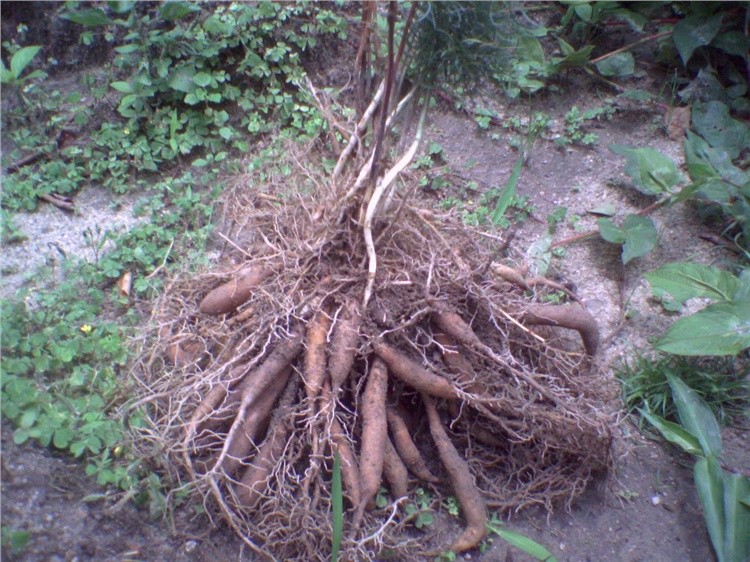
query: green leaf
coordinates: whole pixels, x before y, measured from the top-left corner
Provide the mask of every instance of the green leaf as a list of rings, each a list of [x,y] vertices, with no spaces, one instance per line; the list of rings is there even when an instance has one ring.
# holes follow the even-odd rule
[[[606,217],[610,217],[616,215],[616,207],[611,203],[604,203],[600,205],[591,209],[587,210],[587,213]]]
[[[588,22],[591,20],[592,13],[592,9],[591,5],[587,2],[579,4],[573,6],[575,12],[578,17],[582,20]]]
[[[594,49],[594,45],[589,45],[577,50],[576,50],[569,44],[559,37],[558,42],[563,57],[556,57],[552,59],[552,65],[556,70],[574,67],[579,67],[585,65],[589,61],[591,53]]]
[[[166,20],[170,20],[179,19],[193,13],[200,11],[200,7],[189,2],[175,1],[168,1],[161,4],[159,10],[161,16]]]
[[[741,32],[736,30],[732,30],[720,34],[713,40],[712,45],[713,46],[724,51],[729,54],[742,57],[745,57],[750,49],[750,38]]]
[[[343,499],[340,455],[337,451],[334,456],[334,460],[332,472],[331,493],[332,523],[332,537],[331,560],[333,562],[337,561],[343,533]]]
[[[631,260],[649,253],[656,245],[658,240],[658,234],[651,218],[631,214],[626,217],[621,228],[617,227],[611,219],[607,218],[598,219],[599,232],[603,239],[612,243],[623,244],[622,261],[625,265]]]
[[[0,83],[4,84],[8,84],[12,83],[17,79],[14,75],[10,70],[6,68],[4,64],[0,60]]]
[[[728,153],[724,150],[720,150],[712,147],[701,137],[688,130],[684,147],[685,157],[689,175],[696,182],[710,180],[723,179],[738,187],[750,181],[750,175],[734,165]]]
[[[115,51],[120,54],[129,54],[135,52],[141,51],[141,46],[137,44],[127,44],[125,45],[119,46],[115,48]]]
[[[733,296],[733,300],[740,302],[745,301],[750,301],[750,267],[743,269],[739,276],[739,285],[734,295]]]
[[[31,537],[31,531],[14,530],[10,532],[10,537],[9,542],[12,553],[19,553],[27,547]],[[3,541],[5,541],[5,527],[3,527]]]
[[[118,14],[125,14],[131,12],[136,3],[136,0],[109,0],[107,3],[108,7]]]
[[[723,550],[725,559],[732,562],[740,562],[750,560],[750,508],[742,502],[742,498],[750,496],[750,481],[747,477],[724,471],[723,476],[724,496],[725,530]]]
[[[552,255],[550,250],[552,242],[552,238],[551,235],[547,233],[529,246],[527,250],[527,254],[531,262],[534,273],[541,276],[545,276],[550,264]]]
[[[167,84],[171,88],[177,91],[182,92],[187,94],[193,92],[195,89],[195,84],[194,80],[195,72],[194,68],[184,66],[177,69],[172,72]]]
[[[132,85],[128,82],[121,81],[111,82],[110,86],[114,89],[120,92],[128,94],[132,94],[134,91]]]
[[[607,242],[618,244],[624,243],[626,238],[622,229],[617,226],[610,218],[602,218],[597,221],[600,235]]]
[[[72,12],[68,12],[61,15],[60,17],[85,26],[91,27],[112,24],[112,20],[105,14],[103,10],[96,8],[90,8]]]
[[[721,431],[718,423],[714,415],[706,403],[686,384],[679,377],[668,371],[666,374],[672,393],[673,400],[677,408],[681,425],[689,432],[697,438],[705,455],[721,456],[722,448]]]
[[[504,187],[503,191],[498,199],[495,209],[492,216],[492,221],[495,226],[500,223],[505,212],[515,196],[517,186],[524,160],[524,156],[520,156],[516,161],[513,167],[511,174]]]
[[[683,180],[674,162],[668,157],[651,147],[633,148],[622,145],[612,145],[609,150],[627,158],[625,172],[632,180],[635,188],[642,193],[649,195],[658,195],[670,190],[674,186]]]
[[[729,113],[729,109],[725,104],[718,101],[710,101],[706,103],[696,103],[693,108],[692,113],[693,126],[696,132],[706,140],[711,147],[725,151],[731,160],[736,159],[744,148],[750,145],[750,126],[738,120],[732,118]]]
[[[72,440],[74,435],[73,431],[69,428],[60,428],[55,431],[53,438],[53,442],[54,446],[60,449],[66,449]]]
[[[10,69],[16,79],[19,78],[23,71],[40,50],[42,46],[29,46],[22,48],[13,55],[10,62]]]
[[[617,77],[628,76],[633,74],[635,67],[635,62],[632,54],[628,52],[616,54],[596,63],[596,68],[602,76]]]
[[[15,444],[19,445],[25,443],[30,437],[29,431],[27,429],[19,428],[14,431],[13,436],[13,440]]]
[[[646,279],[651,285],[655,295],[661,297],[665,292],[681,303],[693,298],[705,297],[717,300],[731,300],[740,286],[739,279],[727,271],[705,265],[693,263],[671,263],[644,275]]]
[[[701,355],[735,355],[750,347],[750,302],[727,301],[714,304],[690,316],[677,320],[670,328],[654,345],[659,350],[678,355],[694,356]]]
[[[720,12],[708,18],[698,15],[688,17],[682,20],[675,25],[672,36],[676,47],[684,64],[686,66],[696,48],[710,44],[720,29],[723,17],[723,12]]]
[[[690,454],[698,455],[702,455],[703,452],[697,437],[678,424],[671,422],[651,413],[639,408],[640,414],[659,431],[665,440],[679,447],[684,451]]]
[[[203,87],[208,86],[211,82],[211,75],[207,73],[203,72],[199,72],[193,76],[193,80],[198,86]]]
[[[24,411],[20,418],[18,424],[21,428],[28,429],[32,427],[35,423],[38,417],[39,411],[35,408],[33,409]]]
[[[722,472],[717,460],[710,456],[706,458],[699,458],[694,467],[694,480],[703,509],[704,517],[711,540],[720,562],[725,562],[723,554],[725,526],[725,516],[723,498],[723,483]]]
[[[504,528],[499,526],[491,525],[490,530],[495,533],[508,543],[540,561],[547,562],[557,562],[557,558],[542,545],[535,541],[524,535]]]

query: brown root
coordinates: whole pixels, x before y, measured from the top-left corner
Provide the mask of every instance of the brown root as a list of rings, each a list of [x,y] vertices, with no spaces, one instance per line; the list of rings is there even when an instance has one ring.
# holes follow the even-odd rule
[[[590,356],[595,356],[599,343],[599,331],[597,322],[587,310],[579,306],[573,305],[544,305],[533,307],[527,310],[522,318],[526,324],[555,326],[572,329],[579,332],[586,352]]]
[[[326,349],[325,347],[327,335],[330,325],[330,318],[325,310],[321,310],[315,316],[308,327],[307,332],[304,379],[307,396],[309,400],[314,401],[318,396],[322,388],[326,372]]]
[[[220,315],[232,312],[248,300],[256,288],[271,275],[272,270],[254,265],[243,269],[231,280],[214,289],[206,295],[199,305],[199,311],[204,314],[211,315]]]
[[[401,412],[396,408],[389,406],[387,409],[387,418],[394,446],[400,457],[411,472],[418,478],[426,482],[436,483],[440,481],[436,476],[432,474],[425,461],[411,437],[407,424]]]
[[[462,510],[462,515],[466,522],[465,531],[446,549],[458,553],[477,547],[486,534],[487,512],[485,501],[475,483],[469,466],[456,449],[443,426],[433,400],[430,396],[422,394],[429,422],[430,430],[442,463],[448,473],[452,488]]]
[[[415,389],[436,397],[445,398],[458,398],[458,392],[451,382],[446,379],[427,370],[391,346],[381,342],[374,342],[373,348],[378,356],[387,364],[390,371]]]
[[[408,470],[395,448],[391,440],[387,438],[385,446],[383,473],[391,491],[391,495],[394,500],[407,496],[408,492]]]
[[[360,341],[359,328],[363,317],[355,300],[349,299],[342,308],[333,332],[328,362],[333,395],[337,395],[339,389],[350,373]]]
[[[266,425],[271,416],[271,410],[276,400],[283,390],[291,373],[291,368],[286,368],[280,372],[262,388],[258,378],[254,377],[255,373],[251,373],[253,384],[248,385],[245,390],[237,417],[227,437],[219,467],[229,475],[234,474],[254,447],[259,443],[259,438],[265,433]]]
[[[273,414],[269,426],[269,431],[251,464],[246,467],[238,485],[235,491],[238,503],[242,508],[251,509],[255,507],[259,499],[268,487],[270,477],[283,452],[288,437],[291,430],[291,421],[288,417],[291,413],[291,408],[299,382],[298,376],[289,381],[277,408]]]
[[[388,372],[384,362],[376,357],[369,371],[366,385],[362,398],[362,417],[363,421],[361,434],[360,457],[360,470],[361,484],[360,505],[354,519],[353,528],[358,528],[363,513],[377,493],[381,482],[387,435],[386,410],[386,395],[388,379]]]
[[[342,477],[344,492],[352,507],[357,508],[361,505],[361,480],[358,462],[352,448],[352,445],[337,419],[335,417],[331,423],[331,436],[334,449],[340,456]]]

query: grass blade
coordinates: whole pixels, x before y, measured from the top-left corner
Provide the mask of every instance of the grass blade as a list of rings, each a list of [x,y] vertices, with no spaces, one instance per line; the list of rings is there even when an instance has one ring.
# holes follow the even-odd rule
[[[713,455],[717,458],[721,457],[722,447],[721,430],[715,417],[704,401],[689,387],[680,379],[671,373],[667,373],[667,377],[672,390],[673,398],[678,411],[681,425],[689,432],[696,436],[703,450],[706,455]]]
[[[558,562],[556,557],[551,553],[542,545],[522,534],[502,528],[498,525],[491,524],[487,526],[490,531],[495,533],[511,545],[519,549],[540,561],[545,562]]]
[[[724,555],[725,525],[726,521],[724,507],[723,474],[717,460],[712,455],[705,458],[699,458],[694,467],[694,479],[703,510],[707,528],[719,562],[730,562]]]
[[[341,463],[339,453],[335,453],[332,474],[332,488],[331,493],[332,515],[332,539],[331,562],[337,562],[343,533],[343,498],[341,472]]]
[[[646,420],[657,429],[666,440],[679,447],[685,452],[696,455],[702,455],[703,451],[697,437],[679,425],[664,419],[639,408],[639,411]]]
[[[498,225],[503,217],[504,213],[510,205],[516,194],[516,190],[524,160],[523,154],[517,158],[510,176],[498,200],[492,216],[492,221],[494,225]]]
[[[724,508],[726,523],[724,541],[724,555],[729,562],[739,562],[750,560],[750,507],[742,503],[742,499],[750,494],[750,480],[746,477],[724,471],[723,481],[724,485]]]

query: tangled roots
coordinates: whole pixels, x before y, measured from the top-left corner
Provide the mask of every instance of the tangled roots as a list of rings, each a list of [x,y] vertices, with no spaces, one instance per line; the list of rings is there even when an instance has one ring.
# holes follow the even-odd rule
[[[597,324],[581,305],[541,305],[545,283],[528,283],[519,272],[494,262],[493,248],[450,217],[438,217],[395,199],[393,211],[373,228],[379,261],[373,297],[363,306],[368,264],[354,207],[344,208],[323,187],[304,197],[300,189],[250,194],[245,185],[233,191],[228,221],[236,225],[227,255],[234,262],[221,271],[177,278],[166,291],[155,313],[156,329],[136,371],[142,388],[140,403],[149,404],[149,426],[141,432],[141,447],[169,451],[171,473],[203,501],[210,515],[220,514],[255,552],[285,560],[326,560],[331,548],[332,522],[331,474],[334,456],[339,455],[345,507],[342,553],[349,559],[371,559],[385,552],[407,559],[447,549],[459,551],[475,548],[484,535],[488,507],[505,510],[570,501],[608,461],[612,419],[604,406],[608,390],[592,364],[598,341]],[[407,496],[418,487],[431,489],[436,501],[452,493],[459,502],[465,530],[450,544],[416,527]],[[304,180],[318,182],[308,171]]]

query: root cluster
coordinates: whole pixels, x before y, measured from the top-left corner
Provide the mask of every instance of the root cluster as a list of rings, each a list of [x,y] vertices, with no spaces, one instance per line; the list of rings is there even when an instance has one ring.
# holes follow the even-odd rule
[[[458,552],[475,548],[484,536],[488,509],[514,510],[530,505],[569,502],[595,474],[608,466],[612,418],[604,406],[608,390],[593,365],[598,339],[596,323],[580,304],[542,305],[546,283],[528,283],[518,271],[500,263],[495,251],[500,241],[471,235],[456,219],[423,211],[396,197],[372,228],[379,259],[373,294],[364,307],[363,295],[368,282],[367,257],[355,201],[339,201],[323,181],[301,165],[294,174],[265,194],[247,177],[227,201],[224,270],[175,278],[155,310],[155,331],[136,371],[142,390],[139,403],[148,405],[150,423],[142,432],[141,447],[169,451],[170,471],[213,516],[219,515],[257,552],[282,560],[327,560],[331,550],[332,519],[331,474],[334,456],[339,455],[345,505],[342,559],[372,559],[388,553],[403,560],[450,549]],[[431,490],[438,511],[441,499],[453,495],[460,505],[464,530],[451,540],[414,527],[415,513],[406,507],[416,488]]]

